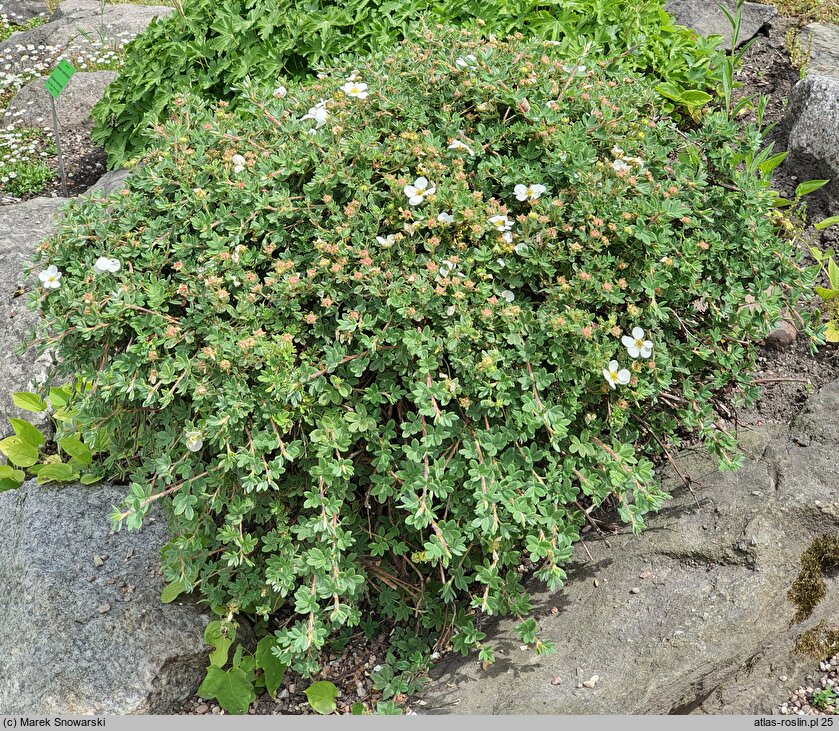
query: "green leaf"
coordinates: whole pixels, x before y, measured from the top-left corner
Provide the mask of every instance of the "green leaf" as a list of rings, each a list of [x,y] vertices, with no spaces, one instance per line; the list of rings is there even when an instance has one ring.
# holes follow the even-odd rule
[[[704,92],[697,90],[687,90],[682,93],[680,101],[685,104],[691,107],[698,108],[704,106],[714,98],[712,96]]]
[[[831,287],[835,290],[839,290],[839,266],[838,268],[835,261],[832,257],[828,262],[828,276]]]
[[[198,690],[198,695],[205,699],[216,699],[221,707],[230,714],[239,715],[245,714],[256,696],[251,682],[244,671],[235,667],[225,671],[214,665],[207,667],[207,675]]]
[[[819,189],[828,183],[830,180],[812,180],[800,183],[796,188],[795,193],[795,197],[800,197],[811,193]]]
[[[833,289],[829,289],[818,286],[815,286],[814,289],[818,296],[827,301],[831,300],[839,296],[839,290]]]
[[[825,341],[835,343],[839,342],[839,327],[831,322],[826,325],[825,332]]]
[[[363,704],[359,702],[351,704],[351,715],[365,715],[365,708]]]
[[[220,620],[216,620],[209,623],[204,634],[204,641],[215,648],[210,654],[210,661],[212,665],[219,667],[223,667],[227,662],[229,650],[235,640],[236,634],[236,628],[233,624]]]
[[[277,690],[282,682],[286,671],[286,666],[273,654],[272,649],[276,643],[274,636],[266,636],[260,640],[257,646],[255,655],[257,666],[263,670],[265,679],[266,688],[273,699]]]
[[[813,225],[816,230],[822,230],[830,226],[839,224],[839,216],[831,216]]]
[[[309,686],[305,692],[310,706],[319,714],[326,715],[333,713],[337,707],[335,700],[338,693],[337,687],[331,681],[318,681]]]
[[[92,460],[92,454],[89,448],[79,439],[75,437],[67,437],[59,441],[59,447],[73,459],[85,465],[89,465]]]
[[[768,176],[779,164],[785,160],[789,153],[785,152],[779,153],[768,158],[758,166],[759,170],[764,176]]]
[[[8,465],[0,465],[0,492],[20,487],[23,483],[25,479],[25,473],[21,470],[17,470]]]
[[[104,479],[103,475],[96,474],[92,473],[86,473],[81,475],[79,482],[84,485],[91,485],[96,483]]]
[[[49,463],[43,465],[39,471],[37,478],[39,484],[44,484],[51,481],[66,482],[71,482],[77,480],[79,476],[77,468],[70,464],[66,463]]]
[[[15,392],[11,394],[14,404],[21,409],[33,412],[41,412],[47,410],[47,403],[40,397],[34,393],[26,392]]]
[[[14,430],[16,435],[20,437],[23,442],[37,448],[46,442],[45,437],[41,431],[27,421],[15,418],[10,418],[9,420]]]
[[[780,208],[785,207],[792,205],[793,201],[786,198],[776,197],[773,202],[774,207]]]
[[[12,436],[0,441],[0,451],[5,455],[9,462],[19,467],[30,467],[36,463],[39,455],[37,448],[25,443],[19,436]]]
[[[672,82],[665,82],[657,85],[655,88],[664,97],[673,101],[679,102],[682,100],[682,96],[684,89],[677,84]]]
[[[63,387],[51,388],[49,390],[49,398],[53,408],[58,409],[64,407],[69,399],[72,393],[69,386],[61,386]]]
[[[161,602],[165,604],[171,603],[173,601],[181,594],[185,591],[186,586],[180,581],[174,581],[166,585],[162,591],[161,596]]]

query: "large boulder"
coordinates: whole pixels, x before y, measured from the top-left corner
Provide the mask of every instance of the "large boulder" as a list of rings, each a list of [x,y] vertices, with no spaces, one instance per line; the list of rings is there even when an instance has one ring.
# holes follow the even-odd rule
[[[811,23],[802,28],[798,37],[797,44],[806,56],[805,68],[807,75],[825,76],[839,78],[839,26],[828,23]]]
[[[14,24],[20,24],[40,15],[47,15],[48,9],[45,0],[3,0],[0,4],[0,15],[5,15],[10,22]]]
[[[732,29],[729,22],[716,0],[667,0],[665,8],[678,24],[691,28],[706,37],[714,35],[722,36],[721,47],[730,51]],[[740,31],[737,43],[738,47],[755,36],[777,16],[777,10],[771,5],[749,2],[745,2],[743,6]],[[735,6],[734,0],[724,0],[723,3],[732,13]]]
[[[119,503],[128,488],[116,486],[39,486],[32,480],[19,489],[0,493],[0,543],[3,547],[3,560],[0,564],[0,627],[0,715],[109,714],[167,714],[196,691],[208,662],[202,635],[208,619],[195,604],[177,602],[165,605],[159,600],[164,581],[159,572],[158,551],[168,537],[165,522],[156,510],[152,521],[139,531],[111,533],[108,517],[113,505]]]
[[[67,0],[61,4],[47,23],[28,30],[16,33],[0,44],[0,54],[28,44],[51,46],[60,50],[89,45],[86,36],[97,40],[101,39],[106,46],[123,45],[133,37],[144,31],[156,16],[163,18],[174,12],[173,8],[165,6],[125,4],[107,4],[101,7],[98,0]]]
[[[60,128],[75,127],[87,123],[90,118],[92,108],[102,97],[107,87],[117,76],[116,71],[97,71],[93,72],[76,72],[70,79],[56,104]],[[22,88],[11,100],[4,115],[3,126],[13,125],[20,128],[27,127],[52,127],[51,96],[44,87],[45,78],[34,80]]]
[[[85,194],[89,195],[106,196],[114,192],[125,188],[127,180],[132,171],[122,167],[121,169],[110,171],[106,173],[95,183],[86,190]]]
[[[839,211],[839,118],[839,77],[833,77],[808,74],[806,78],[798,82],[792,92],[783,128],[788,138],[789,155],[784,163],[785,171],[803,181],[814,179],[829,179],[830,183],[813,195],[825,203],[828,210],[834,213]]]
[[[828,576],[826,595],[809,618],[796,622],[796,607],[786,594],[800,570],[802,555],[815,539],[839,531],[839,486],[836,481],[839,455],[839,382],[833,382],[812,398],[792,427],[761,427],[743,434],[748,458],[741,470],[721,474],[712,460],[694,453],[676,457],[693,482],[693,494],[671,475],[665,482],[674,497],[638,537],[625,530],[608,537],[588,536],[587,552],[576,551],[566,587],[555,593],[538,593],[536,603],[542,639],[556,641],[557,654],[540,658],[515,638],[514,621],[504,620],[490,629],[486,642],[495,646],[497,662],[484,672],[474,658],[448,657],[435,670],[434,681],[425,697],[425,712],[464,714],[665,714],[690,712],[758,715],[770,713],[817,663],[796,649],[801,634],[822,621],[839,630],[839,581]]]
[[[28,309],[28,289],[38,285],[38,281],[25,281],[24,266],[31,260],[37,244],[53,232],[57,219],[57,210],[68,200],[63,198],[35,198],[26,202],[0,207],[0,351],[3,355],[0,359],[0,438],[12,433],[6,417],[12,416],[32,420],[35,415],[16,409],[9,398],[11,392],[31,389],[44,379],[49,362],[49,355],[39,357],[32,348],[22,355],[16,353],[17,348],[26,342],[38,318],[37,312]],[[44,419],[34,418],[40,427]]]

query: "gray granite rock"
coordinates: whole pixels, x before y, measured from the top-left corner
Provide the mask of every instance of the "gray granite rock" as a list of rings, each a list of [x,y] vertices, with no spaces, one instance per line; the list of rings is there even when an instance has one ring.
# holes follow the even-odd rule
[[[826,202],[829,211],[839,212],[839,115],[839,77],[831,77],[808,74],[806,78],[798,82],[793,90],[782,128],[788,138],[789,155],[783,165],[785,171],[803,181],[814,179],[828,179],[832,182],[812,195]]]
[[[691,28],[704,36],[718,35],[722,36],[721,47],[730,51],[731,27],[716,0],[667,0],[665,8],[678,24]],[[747,2],[744,4],[738,43],[738,47],[752,38],[778,14],[774,6],[757,3]],[[723,4],[731,11],[736,4],[731,0],[724,0]]]
[[[101,98],[107,87],[117,76],[116,71],[97,71],[93,72],[75,72],[56,103],[60,127],[65,128],[83,125],[89,120],[92,108]],[[17,127],[43,127],[52,125],[51,96],[44,87],[45,78],[33,80],[22,88],[11,100],[4,115],[3,122],[4,127],[13,124]]]
[[[27,418],[40,426],[44,425],[45,417],[15,409],[9,397],[10,392],[37,388],[36,381],[42,379],[49,364],[49,356],[39,356],[31,349],[19,357],[15,350],[28,340],[30,331],[38,320],[37,313],[28,308],[28,290],[38,285],[37,281],[25,281],[24,266],[30,261],[38,243],[51,234],[55,226],[56,212],[68,200],[61,198],[36,198],[26,202],[0,207],[0,353],[4,354],[0,360],[0,437],[13,433],[6,417]]]
[[[3,547],[3,560],[0,564],[0,627],[0,714],[52,715],[57,714],[167,714],[196,691],[207,665],[207,650],[201,636],[209,618],[195,605],[184,601],[165,605],[159,600],[164,581],[159,573],[158,551],[168,537],[164,519],[154,510],[154,520],[139,531],[110,532],[108,517],[113,505],[120,502],[128,488],[108,485],[39,486],[32,480],[19,489],[0,493],[0,543]]]
[[[18,45],[43,44],[63,50],[68,48],[90,46],[84,35],[96,39],[102,38],[108,44],[122,45],[146,29],[156,16],[164,18],[174,12],[172,7],[163,6],[124,4],[106,4],[102,13],[98,0],[68,0],[60,4],[48,23],[13,35],[0,44],[0,53]]]
[[[435,669],[423,712],[454,714],[638,714],[709,713],[762,715],[787,698],[799,679],[816,663],[794,650],[799,635],[822,620],[839,628],[839,581],[827,580],[827,594],[808,619],[795,623],[796,609],[786,595],[800,568],[801,555],[815,538],[839,531],[839,422],[839,382],[833,382],[811,398],[792,427],[761,427],[745,433],[748,459],[740,471],[719,473],[714,462],[698,454],[681,454],[677,460],[693,480],[693,495],[671,475],[665,482],[674,497],[638,537],[625,530],[607,538],[588,535],[588,554],[578,548],[571,564],[567,586],[558,592],[537,594],[535,605],[543,639],[557,642],[557,654],[540,658],[520,645],[509,619],[490,627],[485,642],[494,646],[497,662],[484,672],[474,658],[448,657]],[[595,675],[600,677],[592,689],[581,685]]]
[[[127,169],[124,168],[107,172],[95,183],[84,192],[88,195],[108,195],[113,192],[123,189],[131,171]]]
[[[839,26],[826,23],[813,23],[802,27],[798,37],[797,44],[806,57],[805,68],[807,74],[839,78]]]
[[[0,15],[4,15],[14,24],[20,24],[40,15],[48,15],[48,9],[45,0],[3,0],[0,4]]]

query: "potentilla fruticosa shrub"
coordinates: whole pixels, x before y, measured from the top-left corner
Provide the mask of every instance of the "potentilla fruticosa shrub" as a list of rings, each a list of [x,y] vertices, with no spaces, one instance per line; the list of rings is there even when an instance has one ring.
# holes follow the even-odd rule
[[[471,27],[500,36],[520,32],[551,41],[569,59],[619,56],[623,66],[670,84],[669,99],[675,98],[672,88],[707,89],[721,83],[722,53],[716,50],[718,38],[707,39],[686,28],[676,25],[663,9],[663,0],[639,3],[629,0],[558,2],[541,0],[390,0],[287,0],[279,12],[275,0],[185,0],[169,18],[157,20],[126,48],[125,65],[94,109],[94,140],[105,146],[110,167],[118,167],[141,153],[148,143],[147,128],[168,119],[174,97],[191,91],[212,104],[219,100],[239,102],[234,90],[247,77],[271,83],[280,75],[301,78],[314,75],[317,64],[334,63],[341,54],[362,54],[384,49],[409,35],[423,15],[450,25]]]
[[[174,537],[162,553],[166,579],[185,590],[197,589],[223,617],[244,613],[276,620],[276,652],[283,661],[307,674],[330,636],[371,617],[438,638],[453,629],[452,647],[493,659],[478,625],[483,615],[518,615],[522,639],[544,653],[521,576],[526,565],[550,588],[560,587],[588,506],[610,504],[635,531],[666,499],[650,459],[679,432],[698,433],[727,465],[737,461],[733,437],[717,423],[711,398],[724,389],[747,388],[756,346],[803,285],[793,246],[772,231],[770,194],[761,180],[737,167],[736,151],[759,149],[760,135],[709,112],[698,130],[679,132],[648,84],[618,69],[571,66],[541,42],[476,40],[465,32],[437,30],[397,49],[330,70],[310,85],[245,86],[236,114],[185,97],[125,189],[105,200],[79,198],[68,205],[59,231],[40,248],[37,264],[45,284],[37,298],[63,369],[95,384],[78,402],[81,433],[106,430],[110,445],[109,468],[130,470],[130,494],[113,515],[114,524],[137,528],[154,502],[168,508]]]

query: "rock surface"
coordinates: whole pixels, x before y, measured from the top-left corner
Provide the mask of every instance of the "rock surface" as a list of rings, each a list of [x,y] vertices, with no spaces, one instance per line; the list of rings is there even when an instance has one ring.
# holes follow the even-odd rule
[[[824,200],[829,210],[839,210],[839,146],[836,142],[839,138],[839,77],[818,76],[809,73],[806,78],[798,82],[793,90],[783,127],[788,139],[789,156],[783,164],[785,171],[803,181],[814,179],[830,179],[830,183],[810,196]]]
[[[39,15],[48,13],[48,9],[44,0],[4,0],[0,5],[0,15],[6,15],[11,22],[19,24]]]
[[[85,191],[85,194],[92,195],[108,195],[113,192],[123,189],[126,181],[130,174],[130,170],[124,168],[108,172],[101,177],[97,182]]]
[[[798,44],[806,56],[805,68],[807,75],[825,76],[839,78],[839,26],[826,23],[811,23],[802,28],[798,37]]]
[[[666,0],[665,9],[677,23],[693,29],[705,37],[713,35],[722,36],[721,47],[730,51],[731,26],[715,0]],[[744,5],[738,42],[738,47],[758,34],[764,26],[777,16],[777,11],[773,6],[747,1]],[[725,0],[724,3],[728,9],[733,11],[735,4],[732,0]]]
[[[208,657],[201,635],[208,619],[195,604],[162,604],[159,597],[165,581],[158,573],[158,551],[168,536],[163,518],[155,512],[156,520],[139,531],[110,533],[108,517],[113,505],[119,503],[128,488],[106,485],[39,486],[32,480],[20,488],[0,494],[0,508],[4,516],[0,529],[3,560],[0,564],[0,627],[0,714],[54,715],[60,714],[165,714],[193,693],[203,677]]]
[[[48,45],[64,50],[76,44],[87,44],[85,34],[94,39],[102,38],[106,45],[115,44],[121,45],[145,30],[156,15],[163,18],[174,12],[173,7],[148,5],[120,4],[106,4],[102,13],[98,0],[67,0],[61,4],[46,24],[14,34],[0,44],[0,53],[17,45],[40,44]]]
[[[796,609],[786,595],[800,568],[801,555],[815,538],[839,531],[839,489],[835,477],[839,468],[839,382],[833,382],[811,398],[791,427],[759,427],[743,434],[748,460],[737,472],[720,473],[707,457],[689,453],[678,456],[683,470],[692,477],[695,497],[675,479],[667,478],[673,498],[639,537],[625,530],[607,539],[590,538],[586,544],[593,558],[578,550],[571,565],[567,586],[559,592],[538,594],[535,604],[543,639],[556,641],[557,654],[541,658],[522,648],[513,630],[516,623],[505,619],[488,632],[498,660],[484,673],[474,658],[448,657],[435,670],[423,712],[457,714],[610,714],[653,714],[686,713],[765,714],[788,696],[796,681],[815,662],[793,650],[800,634],[822,620],[839,629],[839,583],[835,576],[827,580],[827,594],[808,619],[793,624]],[[592,689],[581,685],[594,675],[600,676]]]
[[[38,282],[26,282],[23,269],[34,253],[36,245],[53,232],[58,208],[67,201],[62,198],[36,198],[26,202],[0,207],[0,351],[3,355],[0,359],[0,437],[13,433],[6,417],[11,416],[32,420],[36,415],[16,409],[9,398],[9,392],[32,389],[34,379],[42,378],[49,360],[47,355],[40,357],[31,349],[22,355],[16,355],[16,349],[28,340],[30,331],[37,321],[37,313],[27,308],[28,296],[27,289],[36,286]],[[33,420],[43,425],[43,418]]]
[[[107,87],[117,76],[116,71],[96,71],[94,72],[76,72],[70,79],[56,104],[60,128],[73,127],[87,123],[90,118],[92,108],[102,97]],[[4,115],[3,124],[8,125],[14,124],[19,127],[52,127],[51,96],[44,87],[45,77],[32,81],[21,89],[11,100]]]

